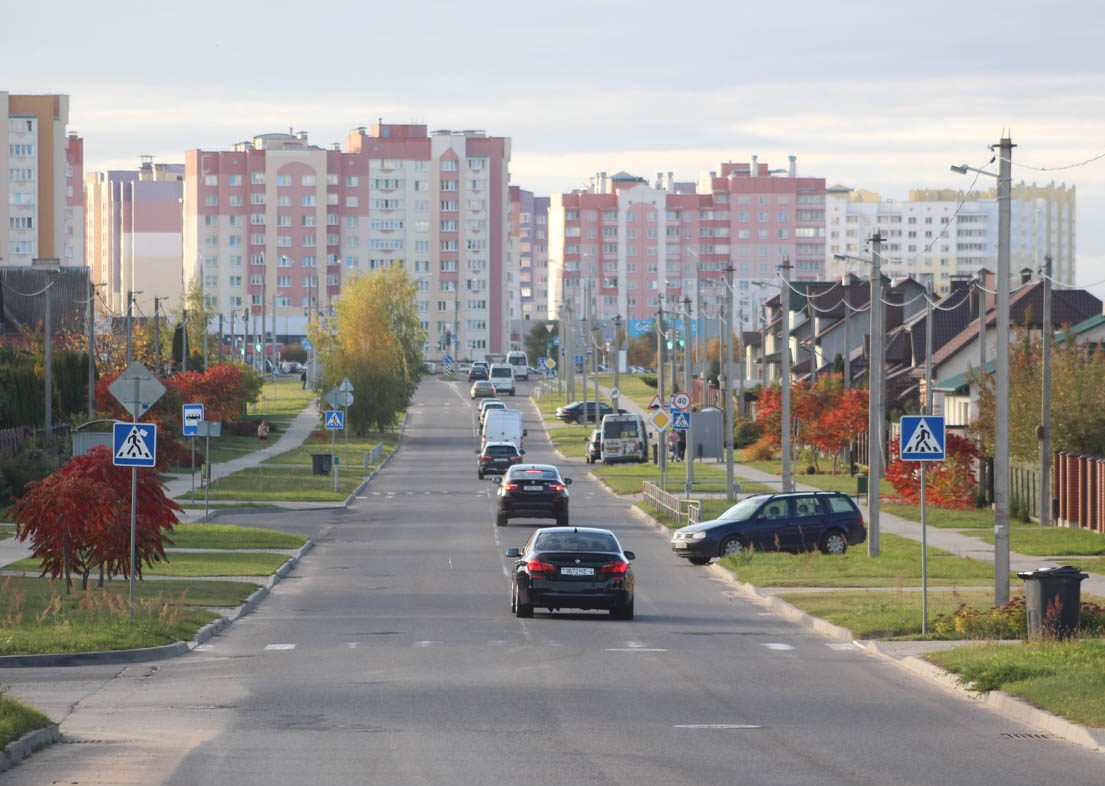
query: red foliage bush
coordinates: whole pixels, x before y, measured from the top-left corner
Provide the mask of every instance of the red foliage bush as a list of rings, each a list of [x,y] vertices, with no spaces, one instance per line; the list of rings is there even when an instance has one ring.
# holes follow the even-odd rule
[[[926,480],[927,500],[939,507],[958,510],[971,509],[974,505],[977,480],[974,471],[974,462],[979,456],[977,448],[972,441],[952,433],[946,433],[946,460],[942,462],[908,462],[900,460],[899,442],[895,439],[890,442],[891,456],[895,457],[888,467],[886,476],[893,486],[900,501],[909,504],[917,504],[920,500],[920,464],[928,465]]]

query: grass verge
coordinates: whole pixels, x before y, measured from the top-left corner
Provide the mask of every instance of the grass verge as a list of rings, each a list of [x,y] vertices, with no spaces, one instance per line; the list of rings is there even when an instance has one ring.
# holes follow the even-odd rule
[[[1105,555],[1105,536],[1089,530],[1053,527],[1040,527],[1036,525],[1022,525],[1010,527],[1010,546],[1014,552],[1036,556],[1098,556]],[[994,544],[994,533],[992,529],[970,534],[990,544]]]
[[[871,559],[864,548],[851,548],[846,554],[835,556],[812,552],[798,554],[767,552],[757,552],[737,558],[725,557],[722,563],[737,575],[740,580],[764,587],[880,587],[913,586],[920,584],[921,547],[919,542],[884,532],[880,537],[880,556]],[[993,579],[993,567],[987,564],[955,555],[941,549],[930,547],[928,551],[928,573],[930,585],[938,586],[985,585]]]
[[[39,711],[6,695],[5,689],[0,688],[0,750],[10,743],[32,731],[50,726],[52,722],[48,717]]]
[[[197,523],[199,524],[181,524],[174,528],[172,534],[173,548],[212,549],[297,549],[307,541],[305,537],[289,533],[225,524]]]
[[[233,552],[222,553],[178,551],[167,551],[167,561],[144,567],[142,572],[144,576],[151,577],[167,576],[192,578],[230,576],[266,576],[272,573],[288,559],[285,555],[277,553]],[[41,561],[37,558],[28,558],[6,566],[6,570],[37,574],[41,573]]]
[[[958,675],[963,683],[978,691],[1001,690],[1068,719],[1092,727],[1105,726],[1105,644],[1102,639],[1073,639],[1066,641],[1034,641],[1015,647],[1000,645],[982,645],[929,654],[926,658],[941,667]]]

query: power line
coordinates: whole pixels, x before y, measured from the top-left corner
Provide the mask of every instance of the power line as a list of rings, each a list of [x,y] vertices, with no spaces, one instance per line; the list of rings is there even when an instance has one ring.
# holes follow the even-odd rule
[[[1102,159],[1105,159],[1105,152],[1104,152],[1082,161],[1066,165],[1050,167],[1045,167],[1033,166],[1019,162],[1014,162],[1009,159],[1000,159],[1006,162],[1025,169],[1043,172],[1060,171],[1083,167]]]

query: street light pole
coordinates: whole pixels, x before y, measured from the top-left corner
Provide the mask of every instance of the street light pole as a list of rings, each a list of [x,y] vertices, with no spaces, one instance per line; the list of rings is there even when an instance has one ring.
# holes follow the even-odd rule
[[[127,307],[125,320],[126,330],[126,360],[128,367],[132,361],[133,357],[132,322],[132,315],[134,296],[135,292],[132,290],[128,290],[127,297]]]
[[[882,396],[882,385],[885,364],[883,357],[883,324],[881,258],[881,245],[883,237],[877,229],[871,238],[872,255],[870,281],[870,351],[869,366],[867,370],[869,391],[868,456],[869,468],[868,472],[869,482],[868,490],[869,522],[868,553],[871,557],[879,556],[879,488],[882,466],[883,403]]]
[[[781,405],[782,491],[788,492],[793,490],[791,468],[792,457],[791,430],[791,368],[790,345],[790,276],[791,264],[788,256],[781,265],[783,284],[780,294],[782,329],[781,356]]]
[[[657,328],[657,387],[660,409],[664,409],[665,396],[664,373],[664,356],[665,340],[664,325],[663,292],[658,297]],[[667,442],[666,430],[658,430],[657,437],[657,460],[660,472],[661,486],[666,492],[666,464]]]
[[[88,354],[88,416],[91,420],[95,415],[95,309],[94,305],[96,285],[92,283],[90,274],[88,288],[89,296],[87,316]]]
[[[733,278],[734,269],[731,260],[725,269],[727,292],[726,325],[725,330],[725,352],[724,363],[725,385],[723,390],[725,405],[725,427],[723,435],[726,449],[726,485],[727,499],[733,500],[734,472],[733,435],[734,427],[733,398],[733,370],[732,366],[734,301]]]
[[[1009,360],[1010,308],[1011,159],[1013,145],[1010,138],[1002,137],[998,146],[1000,151],[997,195],[999,233],[998,244],[997,317],[997,351],[995,355],[995,427],[994,460],[995,518],[994,605],[1003,605],[1009,601],[1010,523],[1010,462],[1009,451],[1010,439],[1009,416],[1010,371]]]
[[[683,302],[684,307],[683,322],[684,344],[684,373],[685,391],[687,395],[691,397],[692,387],[692,369],[690,359],[690,351],[691,343],[689,334],[691,311],[691,301],[689,296],[685,296]],[[686,448],[683,458],[686,468],[685,495],[689,499],[694,483],[694,436],[693,426],[694,420],[692,415],[691,422],[691,427],[685,434],[685,442]]]
[[[1050,521],[1052,501],[1050,472],[1051,468],[1051,444],[1050,431],[1051,409],[1051,362],[1053,331],[1052,322],[1052,291],[1051,287],[1052,257],[1048,254],[1045,258],[1043,282],[1043,297],[1042,366],[1041,370],[1042,384],[1040,442],[1040,491],[1038,515],[1040,526],[1050,526]]]
[[[619,409],[619,385],[620,359],[622,342],[621,333],[621,314],[616,314],[614,318],[614,340],[615,352],[613,364],[613,379],[612,406],[615,412]]]
[[[56,281],[56,276],[60,269],[58,259],[33,259],[32,267],[42,270],[46,273],[48,281],[41,293],[45,296],[44,319],[45,410],[44,427],[44,446],[49,454],[53,444],[53,429],[52,418],[53,400],[52,353],[51,294],[50,290]]]

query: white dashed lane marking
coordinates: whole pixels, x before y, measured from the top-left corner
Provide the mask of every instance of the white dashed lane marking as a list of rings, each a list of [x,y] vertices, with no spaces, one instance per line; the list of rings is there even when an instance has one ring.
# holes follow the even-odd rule
[[[790,651],[794,650],[794,646],[783,643],[763,643],[762,646],[770,650],[777,651]]]
[[[280,643],[276,644],[269,644],[264,647],[264,650],[269,651],[284,651],[293,650],[296,648],[296,644],[292,643]]]

